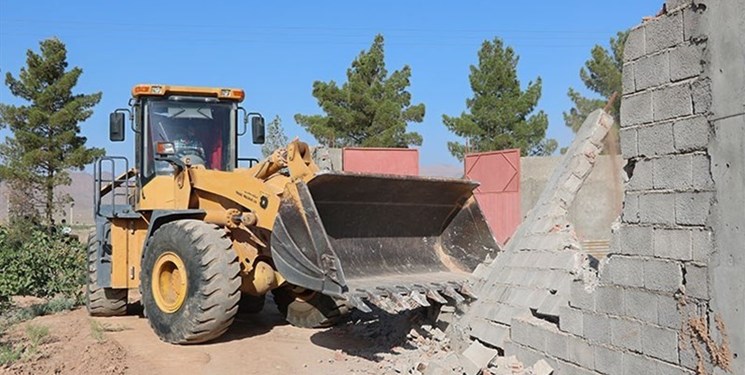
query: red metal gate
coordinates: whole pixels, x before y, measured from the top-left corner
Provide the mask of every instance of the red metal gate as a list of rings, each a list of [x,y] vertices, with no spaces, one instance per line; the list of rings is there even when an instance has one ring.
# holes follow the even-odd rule
[[[475,194],[477,200],[497,241],[501,244],[505,244],[521,222],[520,195],[520,149],[515,149],[507,150],[469,154],[465,158],[464,167],[466,178],[479,182],[480,186],[476,189]]]
[[[348,147],[343,149],[342,163],[344,171],[366,173],[418,176],[419,172],[419,155],[417,149],[403,148],[362,148]]]

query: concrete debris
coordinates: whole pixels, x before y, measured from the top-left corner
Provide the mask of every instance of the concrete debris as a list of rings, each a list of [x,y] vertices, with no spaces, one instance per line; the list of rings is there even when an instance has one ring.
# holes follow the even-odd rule
[[[477,367],[482,368],[486,367],[491,361],[498,354],[497,350],[487,347],[482,344],[478,341],[474,341],[462,354],[469,360],[474,363]]]
[[[507,357],[497,357],[486,370],[486,374],[495,375],[552,375],[554,370],[545,360],[541,359],[531,366],[526,368],[515,356],[511,356]]]

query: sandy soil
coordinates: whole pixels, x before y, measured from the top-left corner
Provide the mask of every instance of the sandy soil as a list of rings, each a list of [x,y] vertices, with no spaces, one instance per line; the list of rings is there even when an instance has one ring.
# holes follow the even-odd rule
[[[420,332],[424,319],[421,313],[400,314],[396,316],[378,315],[352,316],[348,322],[334,328],[318,330],[296,328],[285,323],[272,306],[268,306],[261,314],[239,316],[229,331],[215,342],[188,346],[178,346],[161,342],[150,329],[146,319],[135,316],[108,318],[90,318],[83,309],[38,318],[16,326],[8,332],[7,338],[17,343],[27,340],[24,329],[27,324],[42,325],[49,328],[49,337],[39,348],[37,355],[8,367],[0,368],[0,374],[275,374],[386,374],[407,373],[410,367],[418,361],[425,361],[443,352],[441,345],[434,345],[423,336],[410,334],[412,328]],[[428,343],[424,351],[412,344],[417,340]],[[97,336],[92,326],[99,327]]]

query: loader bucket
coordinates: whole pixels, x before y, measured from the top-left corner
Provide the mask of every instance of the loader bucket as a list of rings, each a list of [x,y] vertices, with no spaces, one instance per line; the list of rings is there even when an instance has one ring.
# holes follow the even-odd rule
[[[361,299],[374,300],[380,297],[395,298],[416,292],[416,297],[429,293],[430,299],[443,299],[437,292],[442,290],[449,296],[458,284],[466,279],[469,273],[488,256],[495,257],[498,247],[472,194],[478,184],[471,181],[454,179],[372,175],[327,172],[317,175],[307,183],[299,181],[287,185],[274,226],[271,241],[272,256],[279,272],[292,284],[355,302]]]

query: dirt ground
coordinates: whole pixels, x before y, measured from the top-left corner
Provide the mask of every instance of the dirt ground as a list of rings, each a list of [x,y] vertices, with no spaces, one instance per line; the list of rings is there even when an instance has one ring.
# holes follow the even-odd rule
[[[108,318],[89,318],[84,308],[48,316],[40,317],[13,327],[5,338],[17,343],[28,340],[25,325],[46,326],[49,330],[48,336],[39,347],[36,355],[0,369],[0,374],[204,374],[387,374],[408,373],[412,366],[445,353],[447,343],[437,341],[420,328],[426,323],[423,312],[415,312],[397,315],[353,314],[347,322],[330,329],[305,329],[293,327],[283,321],[273,306],[267,306],[260,314],[239,315],[229,331],[216,341],[201,345],[180,346],[164,343],[151,331],[146,319],[136,316]],[[424,325],[424,330],[429,331],[429,327]]]

